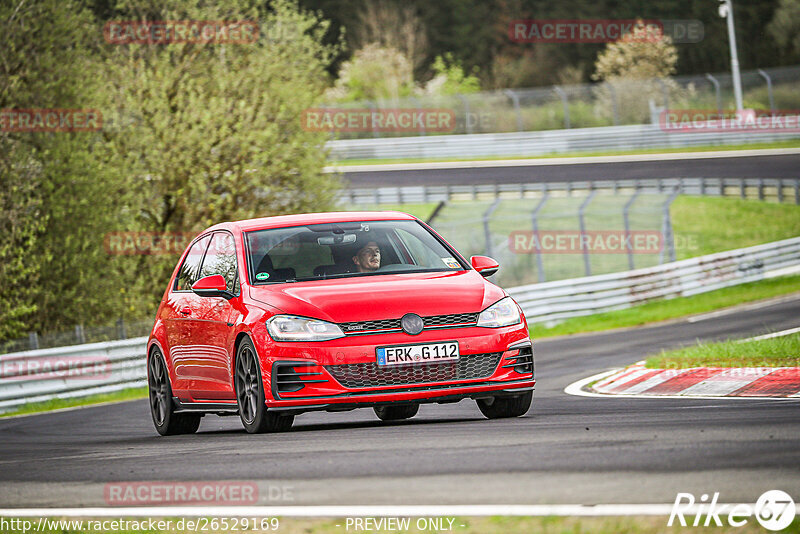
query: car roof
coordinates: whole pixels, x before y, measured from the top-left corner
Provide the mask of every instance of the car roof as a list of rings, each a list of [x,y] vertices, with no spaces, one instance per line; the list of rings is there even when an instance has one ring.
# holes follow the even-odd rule
[[[415,217],[405,213],[396,211],[361,211],[359,212],[335,212],[298,214],[267,217],[220,223],[207,229],[203,233],[215,230],[236,230],[244,232],[254,230],[285,227],[313,224],[370,221],[397,220],[415,220]]]

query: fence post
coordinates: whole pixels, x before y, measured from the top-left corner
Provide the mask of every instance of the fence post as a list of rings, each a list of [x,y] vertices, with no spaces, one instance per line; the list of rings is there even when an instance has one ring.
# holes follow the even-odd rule
[[[634,186],[635,190],[632,196],[625,204],[623,210],[623,217],[626,241],[626,245],[628,258],[629,270],[635,269],[632,248],[630,241],[630,232],[631,232],[629,220],[629,212],[631,207],[640,193],[638,181],[636,181]]]
[[[523,120],[521,114],[519,99],[517,94],[513,90],[509,89],[505,89],[503,92],[511,99],[513,104],[516,116],[517,127],[520,132],[524,131]]]
[[[469,103],[465,96],[461,94],[456,95],[462,102],[464,107],[465,131],[468,135],[469,134],[473,133],[472,128],[472,124],[469,117],[470,113],[470,108]]]
[[[565,129],[571,129],[569,110],[568,102],[566,94],[562,88],[558,86],[553,86],[554,91],[558,94],[562,101],[563,106],[564,110],[564,119]]]
[[[491,235],[489,227],[489,220],[491,216],[498,206],[501,200],[500,198],[495,198],[494,202],[490,206],[486,211],[483,216],[483,222],[486,246],[486,256],[492,256],[492,246]]]
[[[718,81],[715,77],[708,73],[706,73],[705,76],[714,86],[715,90],[717,106],[718,113],[721,118],[723,113],[721,96],[720,85]]]
[[[670,207],[676,197],[680,194],[681,189],[679,185],[673,191],[663,205],[662,233],[663,241],[663,245],[660,252],[659,263],[664,264],[664,248],[668,249],[669,257],[669,261],[673,262],[676,260],[676,256],[674,244],[674,236],[671,222]]]
[[[794,182],[794,191],[795,203],[796,205],[800,205],[800,179],[795,179]]]
[[[412,96],[413,97],[409,97],[409,100],[413,102],[415,106],[418,111],[421,111],[422,107],[421,109],[420,101],[416,98]],[[422,136],[426,136],[426,131],[424,123],[424,121],[420,121],[419,130],[419,134]]]
[[[547,189],[547,185],[545,182],[543,192],[543,196],[535,208],[532,213],[532,230],[533,228],[535,242],[540,243],[538,233],[538,218],[540,210],[543,208],[549,197],[549,192]],[[546,281],[545,273],[543,264],[542,251],[540,250],[536,252],[537,274],[538,282],[541,283]]]
[[[372,133],[374,138],[380,137],[378,132],[376,128],[376,121],[372,120],[372,117],[370,117],[370,121],[372,124]],[[367,104],[373,117],[375,113],[376,113],[378,109],[376,105],[372,102],[368,100]]]
[[[37,332],[30,332],[29,335],[29,345],[31,350],[35,350],[39,349],[39,340]]]
[[[757,69],[758,74],[762,76],[766,80],[768,92],[768,96],[771,113],[774,116],[776,112],[774,101],[773,88],[771,77],[762,69]]]
[[[585,200],[582,203],[579,209],[579,223],[581,247],[583,254],[585,273],[586,276],[591,276],[591,270],[589,256],[589,252],[584,239],[584,235],[586,232],[584,216],[585,211],[589,204],[596,194],[597,190],[592,190]]]
[[[758,196],[759,200],[763,201],[764,199],[764,180],[760,178],[758,180]]]
[[[615,88],[611,82],[605,82],[610,91],[612,98],[612,103],[613,121],[615,126],[619,126],[619,115],[618,108],[617,93]]]
[[[76,339],[79,344],[82,344],[86,342],[85,339],[85,334],[83,325],[80,324],[75,326],[75,333]]]
[[[664,110],[667,111],[669,110],[669,93],[668,88],[664,81],[660,78],[656,78],[656,80],[661,87],[664,100]]]
[[[779,178],[778,181],[777,191],[778,203],[782,204],[783,202],[783,179]]]
[[[126,331],[124,321],[124,319],[120,317],[117,321],[116,323],[117,329],[117,335],[118,339],[127,339]]]

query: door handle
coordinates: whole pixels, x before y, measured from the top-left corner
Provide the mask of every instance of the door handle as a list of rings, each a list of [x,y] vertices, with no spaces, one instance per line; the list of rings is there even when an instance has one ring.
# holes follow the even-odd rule
[[[186,315],[191,315],[192,311],[190,307],[186,306],[179,310],[179,313]]]

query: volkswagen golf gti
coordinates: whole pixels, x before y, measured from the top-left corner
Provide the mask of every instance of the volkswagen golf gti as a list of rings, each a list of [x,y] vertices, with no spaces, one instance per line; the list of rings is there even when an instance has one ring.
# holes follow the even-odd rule
[[[317,410],[336,412],[371,406],[382,421],[413,418],[422,403],[448,403],[472,398],[487,419],[523,416],[531,406],[535,382],[532,344],[522,310],[506,292],[486,279],[497,271],[500,265],[489,257],[473,256],[469,262],[430,227],[413,216],[397,212],[347,212],[282,216],[223,223],[210,227],[195,238],[180,258],[165,292],[147,346],[147,367],[151,415],[157,431],[164,435],[196,432],[205,414],[238,415],[248,433],[288,431],[296,414]]]

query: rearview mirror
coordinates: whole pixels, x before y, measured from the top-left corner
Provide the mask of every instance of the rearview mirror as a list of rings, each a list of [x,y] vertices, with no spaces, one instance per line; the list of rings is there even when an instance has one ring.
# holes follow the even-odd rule
[[[225,278],[221,275],[217,274],[204,277],[200,279],[192,285],[192,291],[196,294],[203,297],[223,297],[230,300],[234,295],[227,290],[227,286]]]
[[[492,258],[485,256],[472,256],[470,259],[472,267],[483,276],[486,277],[493,275],[499,270],[499,263]]]

